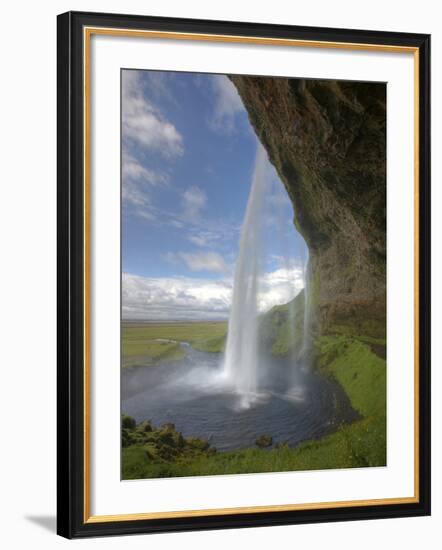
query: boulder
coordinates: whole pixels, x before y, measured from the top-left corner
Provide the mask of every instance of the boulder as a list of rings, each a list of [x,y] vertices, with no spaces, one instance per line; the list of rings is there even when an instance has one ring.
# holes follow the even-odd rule
[[[269,435],[264,434],[260,436],[259,436],[255,442],[257,446],[262,448],[269,447],[273,444],[273,438]]]

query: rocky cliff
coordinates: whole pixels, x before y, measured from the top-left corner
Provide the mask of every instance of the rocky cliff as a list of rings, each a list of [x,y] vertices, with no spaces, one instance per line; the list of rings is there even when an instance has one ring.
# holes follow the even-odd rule
[[[307,242],[310,255],[310,284],[309,293],[314,327],[318,332],[341,331],[368,335],[381,338],[385,336],[386,298],[386,85],[377,83],[232,76],[231,80],[235,84],[248,112],[250,120],[288,192],[294,206],[296,226]]]

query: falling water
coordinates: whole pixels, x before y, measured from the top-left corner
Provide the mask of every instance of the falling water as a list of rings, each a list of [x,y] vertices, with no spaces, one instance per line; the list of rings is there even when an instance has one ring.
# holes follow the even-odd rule
[[[224,374],[241,397],[241,405],[245,408],[249,407],[257,397],[258,337],[258,300],[262,230],[263,209],[264,197],[269,185],[269,178],[266,153],[262,145],[258,143],[253,179],[241,234],[239,253],[237,260],[235,272],[231,311],[229,321],[224,368]]]
[[[300,352],[300,357],[306,367],[307,356],[310,346],[310,299],[309,276],[308,261],[308,257],[307,257],[304,264],[303,274],[304,284],[304,314],[303,337],[302,344]]]
[[[280,180],[274,180],[275,187],[273,193],[276,200],[273,205],[275,209],[274,216],[278,233],[278,238],[282,254],[281,261],[286,275],[287,295],[288,306],[287,313],[287,328],[289,335],[289,357],[296,372],[299,365],[300,354],[306,334],[305,327],[300,339],[296,332],[300,330],[296,323],[297,309],[297,304],[295,298],[298,292],[297,283],[294,274],[299,263],[298,259],[294,259],[290,252],[290,248],[288,240],[287,227],[284,223],[285,218],[283,202],[277,198],[284,192]],[[303,278],[305,288],[305,275]],[[298,346],[296,342],[301,342]]]

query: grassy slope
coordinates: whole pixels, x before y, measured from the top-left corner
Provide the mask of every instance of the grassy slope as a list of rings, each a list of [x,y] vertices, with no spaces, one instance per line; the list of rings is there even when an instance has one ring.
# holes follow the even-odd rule
[[[179,323],[157,324],[124,324],[123,329],[123,367],[131,366],[153,364],[159,361],[178,359],[184,356],[185,352],[177,342],[189,342],[193,347],[202,351],[213,352],[219,352],[223,350],[226,336],[227,326],[225,322],[208,322],[204,323]],[[158,341],[158,339],[170,340],[172,341]]]
[[[302,342],[304,315],[304,291],[301,291],[292,301],[286,304],[275,306],[266,314],[261,317],[261,339],[267,349],[271,346],[272,354],[276,356],[284,356],[291,352],[296,352],[300,350]]]
[[[252,449],[213,454],[202,452],[189,458],[182,457],[174,461],[148,460],[141,445],[134,445],[123,449],[123,478],[163,477],[284,471],[373,466],[381,466],[386,464],[386,407],[386,362],[371,351],[370,345],[354,337],[335,335],[320,338],[317,342],[317,366],[324,375],[334,377],[343,387],[350,399],[353,406],[361,415],[362,419],[350,425],[341,427],[334,433],[320,440],[305,442],[295,449],[284,446],[270,450]]]

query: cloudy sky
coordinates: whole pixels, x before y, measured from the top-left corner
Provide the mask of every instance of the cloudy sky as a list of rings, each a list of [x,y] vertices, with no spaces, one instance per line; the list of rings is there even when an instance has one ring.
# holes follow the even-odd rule
[[[122,311],[124,319],[224,319],[228,317],[240,232],[251,184],[257,141],[239,96],[227,76],[149,71],[122,70]],[[292,206],[275,172],[271,168],[271,185],[264,212],[263,272],[260,282],[259,307],[263,311],[278,303],[285,303],[303,286],[302,271],[307,252],[304,242],[294,227]]]

